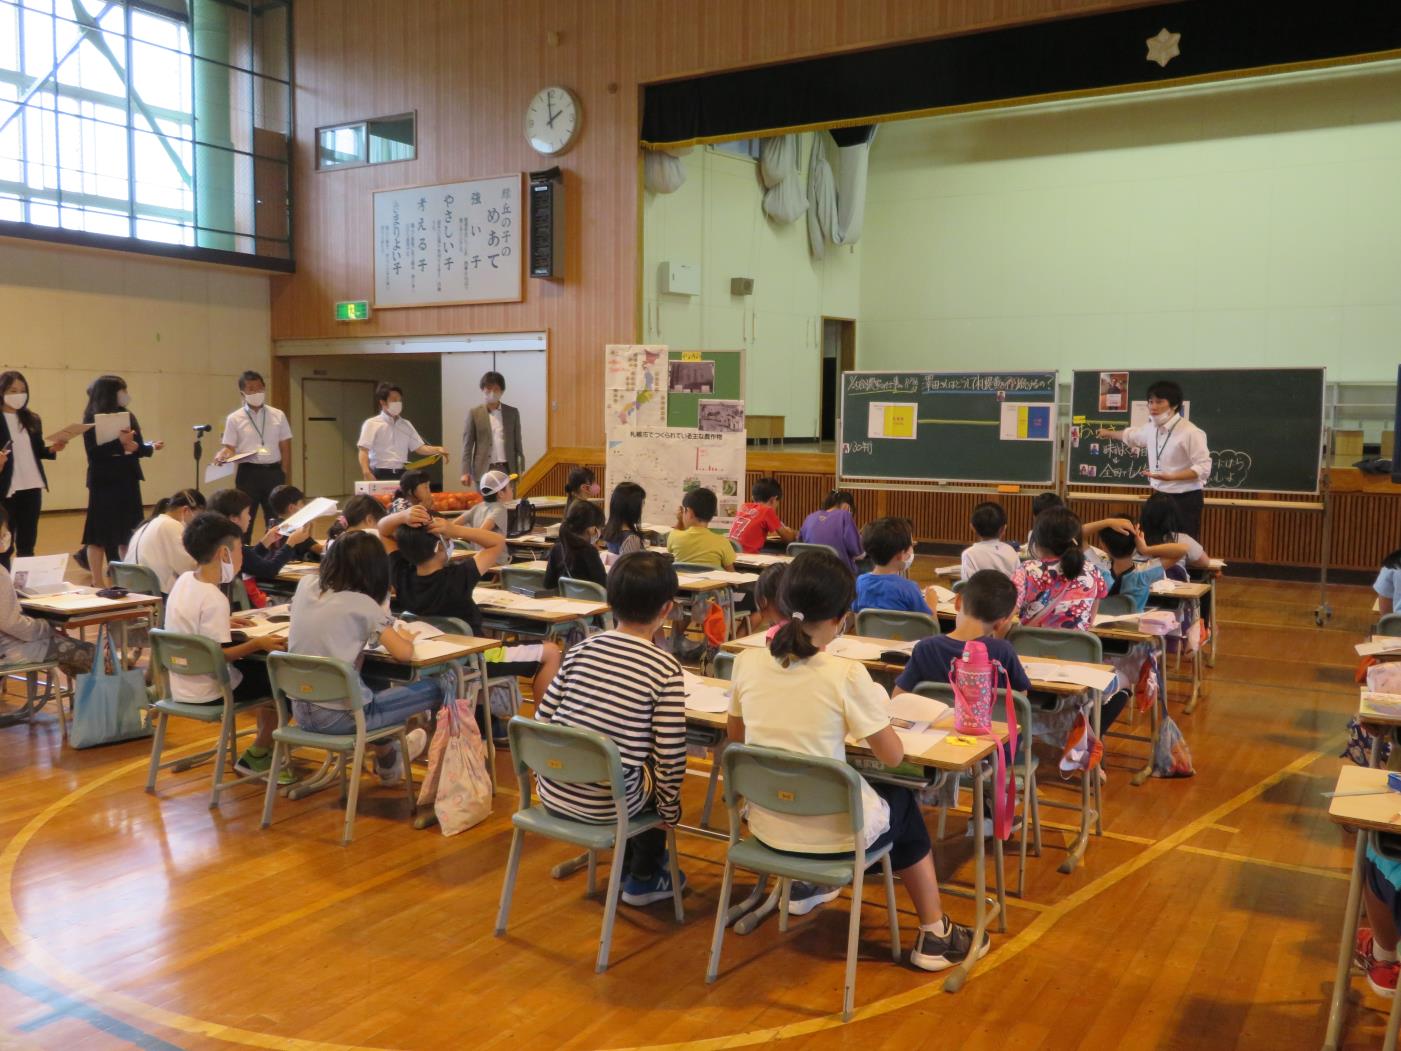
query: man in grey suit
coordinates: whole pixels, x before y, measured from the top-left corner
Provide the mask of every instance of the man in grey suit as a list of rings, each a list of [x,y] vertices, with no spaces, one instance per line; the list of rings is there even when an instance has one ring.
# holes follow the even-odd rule
[[[519,411],[514,407],[500,403],[505,387],[504,377],[497,371],[488,371],[482,377],[480,384],[485,403],[471,410],[465,423],[463,437],[463,458],[464,472],[460,479],[464,485],[472,485],[490,470],[499,470],[511,476],[523,474],[525,467]]]

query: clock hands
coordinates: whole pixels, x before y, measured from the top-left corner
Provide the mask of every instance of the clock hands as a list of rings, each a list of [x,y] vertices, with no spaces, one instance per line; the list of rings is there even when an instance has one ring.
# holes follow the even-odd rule
[[[552,109],[552,102],[553,92],[549,91],[546,98],[547,104],[547,110],[549,114],[547,121],[547,126],[552,127],[555,120],[560,114]]]

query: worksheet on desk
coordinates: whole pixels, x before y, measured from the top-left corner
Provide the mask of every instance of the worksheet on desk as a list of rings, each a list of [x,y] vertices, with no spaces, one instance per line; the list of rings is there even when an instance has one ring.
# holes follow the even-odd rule
[[[1065,683],[1101,691],[1108,688],[1115,680],[1116,675],[1113,668],[1102,670],[1096,667],[1086,665],[1068,664],[1052,661],[1022,658],[1022,664],[1028,678],[1035,681]]]
[[[686,707],[697,711],[714,714],[725,714],[729,711],[730,689],[706,682],[687,670],[683,670],[683,680],[686,693]]]
[[[423,662],[461,656],[462,644],[439,638],[420,638],[414,642],[413,660]],[[388,657],[387,652],[380,643],[366,647],[365,653],[379,657]]]

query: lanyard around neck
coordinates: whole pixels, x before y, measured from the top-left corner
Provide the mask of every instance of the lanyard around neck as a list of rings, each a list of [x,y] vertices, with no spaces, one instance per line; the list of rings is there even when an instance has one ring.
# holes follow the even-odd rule
[[[1161,438],[1155,432],[1155,466],[1160,467],[1163,453],[1173,434],[1177,426],[1182,420],[1181,414],[1177,414],[1173,424]],[[1155,428],[1155,431],[1160,431],[1162,428]]]
[[[266,426],[266,408],[258,410],[264,413],[264,422],[262,427],[260,427],[254,417],[253,410],[245,404],[244,409],[245,413],[258,437],[260,448],[265,447],[264,435]]]

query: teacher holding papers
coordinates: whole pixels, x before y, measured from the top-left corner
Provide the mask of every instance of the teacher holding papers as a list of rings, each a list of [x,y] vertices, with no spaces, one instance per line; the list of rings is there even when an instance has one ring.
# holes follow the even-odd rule
[[[87,484],[90,495],[82,541],[86,548],[93,584],[99,587],[107,586],[107,561],[121,559],[132,532],[145,518],[140,486],[144,476],[139,460],[162,448],[163,442],[145,442],[136,417],[128,411],[131,399],[125,381],[117,375],[102,375],[88,387],[88,402],[82,422],[96,425],[83,436],[88,459]]]
[[[25,377],[19,371],[9,370],[0,375],[0,392],[3,396],[3,409],[0,413],[0,502],[8,516],[13,542],[8,549],[0,551],[0,563],[9,568],[13,556],[30,557],[34,555],[42,498],[48,483],[42,461],[51,460],[67,445],[67,438],[58,438],[52,443],[44,442],[41,419],[29,407],[29,391]]]
[[[292,433],[285,414],[275,407],[265,405],[266,389],[263,377],[257,371],[247,370],[239,377],[238,384],[243,404],[227,416],[220,447],[214,457],[215,464],[222,464],[231,459],[238,459],[234,485],[254,501],[244,539],[245,545],[251,544],[253,524],[261,507],[266,527],[274,515],[268,498],[274,489],[288,482],[290,475]]]
[[[1211,475],[1212,461],[1206,434],[1182,415],[1183,395],[1181,387],[1174,381],[1158,380],[1147,389],[1148,423],[1123,430],[1099,429],[1099,437],[1122,441],[1131,447],[1147,450],[1148,469],[1143,473],[1154,490],[1167,496],[1175,506],[1180,531],[1201,540],[1201,517],[1204,504],[1204,487]]]

